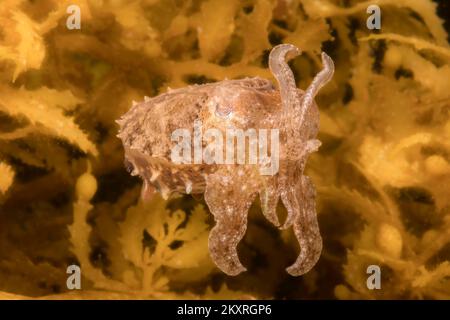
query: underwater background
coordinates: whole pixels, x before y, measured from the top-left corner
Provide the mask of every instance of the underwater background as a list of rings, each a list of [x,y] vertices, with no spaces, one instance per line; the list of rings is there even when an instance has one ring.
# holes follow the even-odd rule
[[[450,299],[450,51],[449,38],[450,14],[449,1],[413,0],[354,1],[350,0],[60,0],[0,0],[0,299],[35,297],[53,299],[175,299]],[[251,76],[273,79],[266,63],[272,46],[282,43],[292,43],[304,52],[290,63],[299,88],[306,88],[322,66],[319,53],[323,50],[333,58],[337,69],[332,80],[316,98],[321,114],[320,134],[321,148],[309,158],[306,171],[316,185],[318,219],[324,243],[320,262],[305,276],[292,277],[284,271],[297,257],[299,246],[291,230],[280,231],[264,219],[257,201],[252,207],[246,235],[238,247],[241,260],[248,270],[236,277],[225,276],[211,261],[206,240],[214,222],[203,200],[186,196],[165,200],[157,196],[146,204],[139,199],[141,179],[129,175],[124,166],[123,146],[117,136],[117,120],[136,101],[187,85]],[[81,265],[82,290],[67,290],[68,265]],[[381,30],[367,29],[367,6],[374,4],[381,7]],[[366,284],[370,264],[381,267],[381,290],[369,290]],[[68,6],[77,4],[81,13],[81,30],[67,28]],[[280,216],[286,215],[282,206],[278,207]]]

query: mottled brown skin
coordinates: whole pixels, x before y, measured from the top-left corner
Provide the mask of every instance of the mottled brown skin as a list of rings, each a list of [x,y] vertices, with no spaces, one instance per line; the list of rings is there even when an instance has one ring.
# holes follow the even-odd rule
[[[205,200],[216,221],[209,238],[209,248],[212,259],[219,268],[229,275],[236,275],[245,270],[239,260],[236,248],[246,231],[248,209],[259,193],[264,216],[271,222],[282,229],[292,226],[301,248],[298,258],[287,270],[291,275],[297,276],[308,272],[319,259],[322,248],[322,241],[318,226],[315,208],[315,191],[311,180],[303,174],[308,155],[319,147],[320,143],[316,138],[319,128],[319,110],[313,99],[319,89],[331,79],[334,69],[333,61],[325,54],[321,54],[324,67],[305,92],[296,88],[294,77],[285,61],[301,53],[296,47],[286,44],[275,47],[270,54],[269,65],[279,85],[279,91],[270,81],[259,78],[248,78],[240,80],[225,80],[220,82],[177,89],[137,104],[117,122],[121,125],[119,136],[125,148],[125,164],[133,175],[140,175],[144,182],[142,195],[145,199],[151,196],[155,187],[166,197],[173,193],[204,193]],[[175,129],[188,128],[193,134],[195,120],[202,120],[204,132],[210,128],[220,129],[224,134],[227,127],[231,126],[242,129],[280,129],[279,171],[274,175],[261,175],[259,165],[251,164],[232,165],[214,164],[174,164],[170,157],[172,147],[171,134]],[[279,198],[287,209],[288,216],[282,227],[277,219],[276,209]]]

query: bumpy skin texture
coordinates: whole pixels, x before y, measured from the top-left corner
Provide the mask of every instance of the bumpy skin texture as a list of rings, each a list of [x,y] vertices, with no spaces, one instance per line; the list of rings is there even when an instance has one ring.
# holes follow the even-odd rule
[[[279,85],[278,91],[270,81],[259,78],[249,78],[238,80],[226,80],[209,84],[191,86],[171,91],[136,104],[118,121],[120,128],[119,134],[125,149],[125,163],[131,174],[140,176],[143,180],[142,196],[149,199],[156,188],[165,198],[174,193],[204,193],[206,202],[215,219],[216,223],[209,236],[210,255],[217,266],[228,275],[236,275],[246,270],[239,260],[236,248],[246,231],[248,210],[258,194],[265,217],[281,229],[292,227],[302,249],[296,261],[287,270],[292,276],[299,276],[309,271],[317,262],[321,254],[322,244],[315,208],[315,189],[310,179],[303,173],[308,155],[318,149],[320,143],[316,138],[319,126],[319,112],[314,100],[316,94],[332,77],[334,70],[333,60],[322,52],[323,69],[314,79],[311,85],[304,91],[297,89],[292,72],[287,64],[288,60],[300,54],[300,50],[288,43],[274,47],[269,58],[269,66]],[[170,158],[173,145],[171,138],[172,131],[181,128],[187,128],[193,136],[195,120],[201,120],[203,132],[213,127],[219,129],[225,134],[225,130],[231,126],[240,129],[279,129],[279,171],[274,175],[261,175],[258,164],[237,164],[233,165],[213,164],[174,164]],[[281,226],[276,213],[277,204],[280,198],[288,213],[286,221]]]

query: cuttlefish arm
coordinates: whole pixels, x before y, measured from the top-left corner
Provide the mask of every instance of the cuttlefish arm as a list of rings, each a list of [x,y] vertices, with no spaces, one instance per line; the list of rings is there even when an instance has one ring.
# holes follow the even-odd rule
[[[296,185],[295,194],[291,195],[290,200],[291,202],[287,205],[292,205],[297,210],[296,215],[293,221],[293,229],[300,246],[300,254],[294,263],[286,269],[288,273],[294,276],[299,276],[304,274],[311,270],[320,258],[322,247],[322,239],[320,234],[315,205],[315,188],[309,177],[305,176],[302,176],[301,181]]]
[[[247,228],[247,219],[248,211],[256,195],[256,188],[253,184],[254,180],[251,176],[251,172],[245,168],[236,168],[236,166],[223,166],[214,173],[207,176],[206,181],[205,200],[216,222],[209,235],[209,249],[213,262],[225,273],[229,275],[234,276],[246,270],[239,260],[237,249],[238,244],[244,236]]]

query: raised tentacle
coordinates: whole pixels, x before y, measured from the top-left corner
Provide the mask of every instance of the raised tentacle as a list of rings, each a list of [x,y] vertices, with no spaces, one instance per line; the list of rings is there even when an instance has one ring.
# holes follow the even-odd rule
[[[286,269],[288,273],[294,276],[298,276],[307,273],[317,262],[320,257],[322,249],[322,240],[319,229],[315,206],[315,189],[310,179],[306,176],[302,176],[301,183],[298,184],[298,188],[297,195],[300,197],[298,202],[300,205],[300,209],[293,222],[294,232],[299,243],[300,247],[300,253],[296,261],[291,266]]]
[[[289,44],[280,44],[273,48],[269,56],[269,68],[279,84],[279,88],[284,112],[290,112],[300,105],[300,99],[294,76],[287,63],[287,61],[301,54],[301,51],[293,45]]]
[[[300,110],[300,127],[303,123],[305,115],[312,104],[315,96],[318,92],[326,83],[330,81],[334,73],[334,64],[332,59],[324,52],[321,53],[323,68],[315,77],[305,92],[302,98]]]

